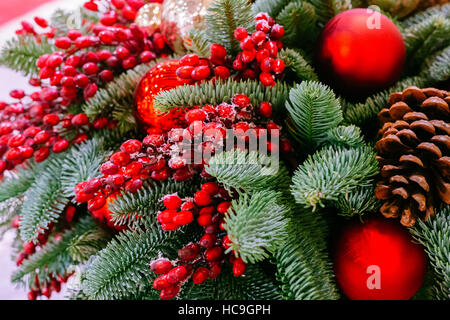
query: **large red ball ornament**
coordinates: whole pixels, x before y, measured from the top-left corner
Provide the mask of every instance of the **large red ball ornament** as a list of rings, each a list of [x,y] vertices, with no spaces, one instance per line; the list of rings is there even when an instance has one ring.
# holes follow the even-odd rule
[[[423,247],[413,242],[409,232],[396,221],[382,218],[373,218],[363,223],[359,222],[353,222],[345,228],[337,243],[334,261],[334,268],[337,281],[343,292],[348,298],[356,300],[405,300],[411,298],[421,286],[425,276],[427,261]]]
[[[135,105],[136,115],[140,122],[146,127],[157,128],[164,130],[169,130],[174,127],[178,127],[180,122],[184,117],[184,112],[179,109],[173,109],[169,112],[165,113],[160,112],[154,108],[154,102],[155,98],[160,92],[172,89],[187,83],[177,77],[176,72],[179,66],[179,60],[167,60],[154,66],[143,76],[136,90],[135,97]]]
[[[318,68],[322,78],[334,89],[352,97],[361,97],[387,87],[394,83],[401,76],[406,53],[405,46],[400,32],[396,26],[390,19],[378,12],[368,9],[352,9],[339,14],[330,20],[325,27],[320,38],[317,56]]]

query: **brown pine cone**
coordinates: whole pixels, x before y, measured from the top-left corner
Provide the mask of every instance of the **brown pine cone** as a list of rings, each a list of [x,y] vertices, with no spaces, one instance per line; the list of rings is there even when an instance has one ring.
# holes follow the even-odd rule
[[[449,0],[421,0],[419,5],[417,9],[419,11],[421,11],[433,6],[442,5],[450,2]]]
[[[380,139],[376,145],[381,172],[376,191],[376,197],[384,202],[380,210],[385,217],[400,218],[403,225],[412,227],[418,217],[426,221],[431,216],[435,214],[435,208],[442,202],[450,205],[450,108],[450,97],[449,92],[432,88],[420,89],[416,87],[409,87],[403,91],[391,94],[388,104],[389,108],[382,109],[377,116],[383,125],[379,132]]]

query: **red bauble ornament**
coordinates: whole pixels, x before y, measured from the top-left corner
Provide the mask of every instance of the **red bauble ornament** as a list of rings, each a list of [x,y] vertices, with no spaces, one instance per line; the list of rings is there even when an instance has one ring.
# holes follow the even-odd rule
[[[179,127],[184,118],[184,111],[178,109],[174,109],[167,113],[161,113],[154,108],[154,100],[156,95],[163,91],[175,88],[186,83],[187,82],[177,78],[176,71],[179,66],[179,60],[167,60],[152,67],[144,76],[141,80],[136,90],[135,99],[136,114],[141,123],[147,127],[159,128],[165,130],[169,130],[174,127]]]
[[[325,27],[320,38],[317,56],[317,64],[321,75],[333,88],[350,96],[360,97],[387,87],[400,78],[402,71],[406,53],[405,46],[400,32],[396,26],[390,19],[378,12],[367,9],[353,9],[339,14],[329,21]]]
[[[347,226],[340,237],[337,244],[334,261],[334,267],[337,281],[346,296],[351,299],[360,300],[403,300],[411,298],[421,286],[425,276],[427,261],[423,247],[413,242],[408,231],[396,221],[382,218],[372,218],[364,223],[354,222]]]

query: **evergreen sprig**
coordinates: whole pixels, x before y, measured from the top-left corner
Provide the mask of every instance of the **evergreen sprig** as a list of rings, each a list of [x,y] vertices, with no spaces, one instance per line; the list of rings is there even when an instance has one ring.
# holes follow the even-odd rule
[[[426,222],[418,221],[414,227],[410,229],[411,232],[415,238],[417,240],[424,246],[429,258],[435,274],[435,281],[433,293],[434,299],[445,300],[450,300],[450,213],[450,206],[446,206],[438,212],[434,218],[430,219]]]
[[[431,7],[410,17],[409,17],[403,21],[402,22],[403,27],[406,28],[423,23],[424,21],[429,20],[437,16],[441,16],[445,18],[450,18],[450,4],[443,4],[445,5]]]
[[[284,299],[304,300],[339,299],[338,290],[334,281],[334,275],[331,262],[327,252],[327,248],[326,241],[328,232],[325,220],[321,217],[307,210],[296,210],[290,220],[287,230],[289,236],[276,253],[277,277],[281,284]]]
[[[233,200],[231,207],[224,219],[228,237],[231,241],[230,248],[237,256],[242,258],[246,262],[254,263],[266,259],[277,250],[284,241],[288,235],[286,228],[288,221],[286,217],[288,209],[283,203],[282,198],[282,194],[272,191],[260,191],[252,194],[251,196],[247,194],[241,194],[238,200]]]
[[[91,299],[100,299],[104,300],[113,299],[133,298],[147,292],[151,294],[150,297],[154,299],[158,297],[157,291],[152,289],[152,283],[156,275],[149,270],[150,262],[158,257],[162,254],[166,257],[170,259],[176,258],[178,249],[193,239],[192,233],[188,232],[184,229],[171,232],[164,231],[159,227],[146,226],[145,231],[139,228],[132,231],[125,231],[121,233],[114,239],[90,261],[89,266],[86,271],[82,285],[84,293]]]
[[[284,190],[288,188],[289,182],[289,177],[287,169],[283,163],[277,159],[275,160],[268,156],[262,155],[255,151],[249,152],[236,149],[224,152],[217,154],[211,158],[205,169],[207,173],[216,178],[219,183],[223,184],[226,188],[231,189],[231,188],[249,193],[271,189]]]
[[[261,12],[264,12],[268,14],[272,17],[276,18],[281,11],[281,10],[287,6],[291,1],[292,0],[256,0],[253,5],[252,8],[253,14],[257,14]]]
[[[375,187],[372,185],[367,186],[357,187],[356,189],[349,193],[339,196],[334,205],[337,210],[339,215],[346,217],[362,216],[368,213],[377,211],[381,204],[379,200],[375,196]]]
[[[322,143],[327,136],[327,131],[336,127],[343,120],[341,108],[340,104],[332,90],[328,87],[318,82],[305,81],[292,88],[289,94],[289,98],[286,102],[286,107],[291,121],[287,121],[287,127],[295,138],[304,146],[308,148],[315,148]]]
[[[347,126],[339,126],[332,129],[327,132],[327,136],[325,139],[325,144],[330,145],[337,145],[345,147],[354,147],[363,146],[364,142],[361,131],[359,127],[352,125]]]
[[[185,40],[184,44],[185,44],[187,50],[196,54],[202,57],[206,57],[210,55],[210,50],[209,52],[210,44],[211,44],[208,38],[207,39],[206,31],[204,30],[199,30],[194,28],[190,31],[189,36],[189,40]]]
[[[226,48],[228,55],[234,56],[240,50],[239,43],[234,37],[234,30],[238,27],[243,27],[251,34],[254,30],[254,17],[251,10],[251,4],[245,0],[214,0],[210,5],[206,17],[206,34],[210,43],[220,43]]]
[[[237,94],[244,94],[250,97],[252,104],[256,106],[263,101],[269,102],[273,105],[274,113],[280,116],[283,114],[284,102],[287,97],[289,88],[287,84],[280,82],[272,87],[266,87],[256,80],[250,80],[237,82],[231,79],[225,81],[207,82],[203,82],[197,85],[186,85],[162,92],[155,97],[154,105],[156,109],[162,112],[166,112],[179,107],[189,107],[207,104],[212,104],[217,105],[223,102],[231,102],[231,98]]]
[[[22,207],[20,217],[20,232],[21,236],[24,241],[33,241],[37,239],[38,234],[47,229],[50,222],[56,222],[59,216],[70,200],[62,195],[62,189],[61,177],[64,155],[57,155],[50,159],[46,160],[46,166],[39,174],[37,178],[24,195],[26,199]]]
[[[286,73],[292,72],[298,80],[306,80],[317,81],[318,77],[314,69],[301,54],[301,53],[295,50],[287,48],[283,48],[278,54],[278,58],[283,60],[285,64],[286,68]]]
[[[56,47],[50,42],[48,38],[44,36],[38,44],[33,36],[18,36],[7,41],[2,48],[0,52],[0,65],[3,65],[15,71],[21,72],[26,76],[34,76],[38,74],[38,69],[36,65],[36,62],[39,57],[45,54],[49,54],[57,51]]]
[[[305,0],[310,3],[314,6],[320,25],[325,25],[331,18],[340,13],[347,10],[351,9],[352,5],[351,0]]]
[[[28,189],[32,185],[35,180],[37,173],[43,165],[41,164],[36,165],[30,162],[28,167],[23,167],[19,168],[16,172],[12,173],[0,183],[0,202],[3,202],[13,198],[21,197]]]
[[[297,202],[306,208],[311,208],[315,211],[318,206],[323,207],[328,203],[338,200],[340,196],[345,196],[359,187],[371,185],[373,177],[378,173],[378,164],[373,150],[369,147],[349,148],[345,148],[337,146],[328,146],[308,157],[306,161],[298,167],[293,177],[293,184],[291,190],[294,197]]]
[[[94,220],[89,215],[82,218],[75,224],[73,228],[64,232],[60,240],[51,237],[44,247],[26,259],[20,267],[12,276],[12,282],[28,283],[28,287],[32,287],[34,283],[34,278],[37,273],[40,282],[48,282],[51,276],[64,275],[70,267],[79,263],[80,259],[74,259],[73,251],[84,252],[87,246],[90,248],[89,253],[94,253],[93,247],[98,251],[105,245],[109,238],[100,228]],[[95,233],[102,234],[102,236],[97,236],[95,243],[89,242],[88,244],[80,242],[79,239],[85,236],[94,234]]]

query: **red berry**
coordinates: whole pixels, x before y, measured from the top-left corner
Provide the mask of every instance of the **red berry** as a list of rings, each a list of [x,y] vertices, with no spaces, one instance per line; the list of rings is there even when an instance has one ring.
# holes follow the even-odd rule
[[[209,248],[213,247],[216,242],[216,236],[212,234],[206,234],[200,239],[199,244],[200,246],[204,248]]]
[[[284,61],[280,59],[276,59],[273,64],[273,70],[276,74],[280,74],[284,71],[285,67],[285,65]]]
[[[11,93],[9,93],[12,98],[17,99],[22,99],[25,95],[25,94],[24,90],[16,89],[11,91],[9,92]]]
[[[173,220],[176,214],[177,214],[176,210],[167,209],[162,211],[157,214],[157,221],[163,224],[169,223],[173,223]]]
[[[192,66],[181,66],[176,70],[176,74],[179,78],[184,79],[191,79],[192,72],[193,72],[195,68]]]
[[[67,49],[71,46],[72,42],[72,40],[68,37],[60,37],[55,40],[55,46],[58,48],[63,49]]]
[[[211,266],[209,271],[209,275],[208,275],[210,279],[214,279],[218,277],[219,276],[221,272],[221,268],[219,264],[217,263]]]
[[[232,99],[232,103],[236,105],[240,108],[246,108],[251,105],[250,104],[251,102],[249,97],[243,94],[236,94]]]
[[[236,258],[233,263],[233,272],[234,276],[239,277],[243,275],[246,269],[247,265],[241,258]]]
[[[206,281],[208,277],[209,271],[207,268],[203,267],[199,267],[194,273],[192,277],[194,285],[195,284],[201,284]]]
[[[139,140],[133,139],[129,139],[131,140],[128,140],[122,144],[120,150],[129,154],[132,154],[141,151],[142,145],[142,144]]]
[[[248,35],[248,34],[245,28],[241,27],[237,27],[234,32],[234,36],[236,40],[241,41],[245,39]]]
[[[230,77],[230,72],[228,68],[224,66],[218,66],[214,68],[214,73],[216,77],[221,79],[224,80]]]
[[[86,100],[91,97],[95,95],[98,89],[98,86],[94,83],[90,83],[84,88],[83,93],[84,97]]]
[[[137,64],[138,63],[136,57],[132,56],[129,57],[122,61],[122,65],[124,69],[129,69],[134,68]]]
[[[224,201],[226,202],[221,202],[217,207],[217,211],[222,214],[225,214],[227,212],[231,205],[231,202],[230,202]]]
[[[67,222],[70,223],[72,222],[74,217],[76,213],[76,208],[73,206],[69,205],[66,210],[65,215],[65,217]]]
[[[143,181],[140,179],[136,179],[133,179],[125,183],[125,191],[131,193],[136,193],[143,185]]]
[[[175,283],[183,281],[187,275],[187,271],[185,267],[183,266],[179,266],[174,268],[167,273],[167,279],[169,283],[175,284]]]
[[[199,63],[199,59],[198,55],[194,54],[190,54],[183,56],[180,60],[180,66],[197,66]]]
[[[131,177],[136,177],[141,171],[143,167],[143,165],[141,162],[135,161],[130,163],[125,167],[124,174]]]
[[[192,71],[191,78],[194,80],[203,80],[207,79],[210,75],[211,71],[209,67],[207,66],[198,66]]]
[[[8,146],[11,148],[17,147],[23,145],[26,139],[25,135],[21,134],[17,134],[13,136],[8,140]]]
[[[222,242],[222,246],[226,249],[230,248],[231,244],[231,240],[229,238],[227,234],[223,239]]]
[[[262,102],[259,107],[258,112],[261,116],[269,118],[272,116],[272,106],[270,103],[266,102]]]
[[[80,126],[85,125],[89,123],[89,119],[87,115],[83,113],[81,113],[74,116],[71,121],[73,125],[78,126]]]
[[[45,116],[44,116],[43,120],[45,124],[46,124],[50,126],[57,126],[55,125],[59,124],[60,120],[59,116],[55,114],[49,114]]]
[[[116,8],[120,10],[121,9],[125,6],[125,1],[123,0],[111,0],[111,2],[114,6]]]
[[[285,31],[283,27],[284,26],[278,25],[280,24],[276,24],[272,26],[272,29],[270,33],[270,38],[274,40],[278,40],[282,38],[284,35]]]
[[[198,255],[200,251],[200,248],[198,244],[194,243],[193,243],[186,246],[178,251],[178,256],[181,260],[186,261],[191,261],[195,259]]]
[[[79,30],[70,30],[67,34],[67,35],[71,40],[75,40],[83,35],[82,34]]]
[[[215,43],[214,43],[210,45],[210,52],[212,57],[216,57],[222,59],[226,57],[227,53],[225,47],[219,44]]]
[[[62,139],[58,141],[53,145],[52,151],[55,153],[60,153],[66,150],[69,146],[69,141],[65,139]]]
[[[178,225],[185,225],[190,224],[193,220],[193,215],[191,211],[180,211],[175,215],[172,222]]]
[[[212,222],[212,215],[210,214],[203,214],[198,217],[197,221],[200,226],[205,227],[211,224]]]
[[[176,209],[180,208],[182,202],[180,198],[177,194],[173,194],[171,195],[167,195],[163,197],[163,203],[166,208],[175,210]]]
[[[121,151],[114,153],[109,159],[115,164],[119,166],[124,166],[128,164],[130,160],[130,155],[127,153]]]
[[[74,77],[75,84],[79,87],[82,88],[86,87],[89,83],[90,81],[88,77],[84,74],[79,74]]]
[[[168,279],[167,274],[163,274],[155,279],[153,283],[153,288],[156,290],[161,290],[170,286],[170,284],[168,281]]]
[[[37,300],[37,297],[38,295],[36,291],[32,290],[33,291],[29,291],[27,295],[27,299],[30,300]]]
[[[61,65],[63,61],[63,57],[57,54],[51,54],[47,60],[46,62],[46,66],[50,68],[56,68],[60,66]]]
[[[253,41],[251,37],[246,37],[245,39],[241,41],[240,46],[242,50],[249,50],[254,49],[254,47],[255,43]]]
[[[97,73],[99,69],[97,65],[98,64],[96,64],[92,62],[87,62],[89,63],[85,63],[82,68],[84,73],[87,75],[92,75]]]
[[[50,151],[48,147],[44,147],[37,150],[34,155],[35,161],[38,163],[43,161],[48,158]]]
[[[111,26],[115,24],[117,20],[117,14],[115,11],[112,11],[105,13],[100,20],[101,23],[106,26]]]
[[[142,63],[147,63],[155,59],[156,57],[156,56],[153,52],[146,50],[147,51],[143,51],[140,55],[140,59]]]
[[[180,290],[180,286],[178,285],[172,285],[174,286],[170,286],[161,290],[160,297],[163,300],[168,300],[173,298],[178,294]]]
[[[93,194],[97,192],[102,186],[103,184],[101,179],[95,178],[90,180],[86,183],[86,184],[83,189],[83,192],[89,194]]]
[[[256,29],[257,31],[261,31],[265,33],[268,33],[270,31],[270,27],[269,23],[265,20],[259,20],[256,24]]]
[[[98,11],[98,5],[94,2],[93,1],[94,0],[90,0],[92,1],[87,2],[86,1],[83,5],[87,10],[94,11]]]
[[[193,109],[189,111],[188,111],[185,116],[187,122],[190,123],[194,122],[195,121],[205,121],[206,117],[206,115],[204,111],[200,109]]]
[[[208,182],[206,183],[205,183],[201,186],[201,190],[204,191],[213,196],[217,194],[219,190],[219,185],[215,182]]]
[[[275,82],[273,76],[273,75],[267,72],[262,72],[259,77],[259,78],[261,82],[264,86],[270,86],[274,84],[275,84]]]
[[[210,194],[204,191],[199,191],[195,193],[194,198],[195,203],[199,206],[206,206],[210,204],[211,203],[211,199]]]
[[[48,23],[47,20],[41,17],[36,16],[35,18],[34,16],[34,20],[40,27],[44,28],[47,28],[48,27]]]
[[[246,66],[244,63],[240,58],[240,54],[237,56],[239,57],[234,60],[232,65],[233,69],[237,71],[241,71],[245,70]]]
[[[154,261],[150,264],[150,267],[151,271],[159,275],[165,274],[167,273],[171,270],[173,266],[171,262],[167,259],[162,258]]]
[[[175,230],[179,228],[179,225],[171,223],[163,223],[162,225],[161,223],[161,228],[165,231],[171,231]]]
[[[109,30],[104,30],[99,33],[99,35],[100,41],[105,44],[111,44],[114,40],[115,36],[113,32]]]
[[[97,119],[96,119],[93,124],[94,128],[98,130],[105,128],[108,124],[108,119],[104,117],[102,117]]]
[[[255,59],[256,55],[256,51],[255,49],[252,49],[248,50],[244,50],[241,54],[240,59],[245,63],[249,63]]]
[[[88,201],[88,210],[92,212],[100,209],[106,204],[106,199],[101,195],[99,195]]]
[[[157,147],[161,146],[164,142],[164,136],[160,134],[151,134],[144,138],[143,143],[144,145]]]
[[[252,35],[251,37],[253,41],[256,45],[260,45],[262,42],[266,40],[266,33],[262,31],[255,31]]]
[[[31,255],[32,254],[35,252],[35,244],[31,241],[24,243],[24,250],[26,253]]]

